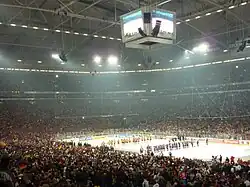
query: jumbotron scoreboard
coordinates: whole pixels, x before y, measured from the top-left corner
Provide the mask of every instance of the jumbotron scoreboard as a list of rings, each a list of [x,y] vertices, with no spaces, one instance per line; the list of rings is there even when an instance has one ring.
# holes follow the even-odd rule
[[[121,16],[120,18],[121,22],[121,30],[122,40],[126,47],[136,48],[149,49],[156,48],[160,46],[169,44],[173,44],[176,39],[176,13],[166,10],[149,7],[144,7],[139,9],[138,9]]]

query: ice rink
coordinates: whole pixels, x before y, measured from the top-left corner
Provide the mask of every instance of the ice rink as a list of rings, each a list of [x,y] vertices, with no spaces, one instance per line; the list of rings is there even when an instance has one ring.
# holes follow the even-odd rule
[[[207,160],[211,160],[212,156],[221,155],[223,156],[223,158],[234,156],[236,158],[241,158],[248,157],[250,154],[250,146],[244,145],[222,144],[214,143],[210,143],[206,146],[205,142],[200,142],[199,148],[198,146],[197,148],[195,143],[195,147],[191,147],[183,149],[184,148],[177,150],[172,150],[171,152],[173,156],[180,157],[193,158]],[[119,144],[117,144],[113,147],[117,150],[135,152],[139,153],[142,146],[145,151],[148,145],[151,146],[161,145],[164,144],[168,144],[169,140],[155,139],[154,140],[135,143]],[[100,142],[95,141],[97,142],[89,142],[90,144],[95,145],[100,145]],[[162,153],[165,155],[169,155],[169,151],[166,151]],[[161,153],[159,152],[154,154],[156,154],[156,155]]]
[[[177,150],[172,150],[171,152],[173,156],[180,157],[193,158],[207,160],[211,160],[212,156],[221,155],[222,155],[223,158],[228,157],[234,156],[235,158],[239,158],[246,157],[250,155],[250,146],[246,146],[229,144],[222,144],[210,143],[206,146],[205,142],[201,142],[199,146],[200,147],[191,147],[183,149],[184,148]],[[170,141],[167,140],[155,139],[155,140],[143,142],[135,143],[123,144],[119,144],[115,146],[115,149],[118,150],[128,151],[135,152],[139,153],[141,146],[145,150],[148,145],[151,146],[166,144]],[[162,153],[165,155],[169,155],[169,151],[166,151]],[[160,153],[155,153],[158,154]]]

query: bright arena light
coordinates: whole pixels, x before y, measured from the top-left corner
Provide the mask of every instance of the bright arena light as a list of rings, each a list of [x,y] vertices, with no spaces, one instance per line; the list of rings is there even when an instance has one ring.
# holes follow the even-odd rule
[[[93,61],[97,64],[99,64],[101,61],[101,57],[97,55],[95,57],[94,55]]]
[[[60,60],[59,54],[55,53],[54,52],[51,56],[53,59]]]
[[[188,54],[194,54],[194,52],[186,49],[185,52],[186,56]]]
[[[207,43],[203,43],[198,46],[193,48],[194,53],[195,52],[199,52],[204,53],[208,52],[209,48],[209,45]]]
[[[118,62],[118,58],[115,56],[109,56],[108,59],[108,63],[111,65],[116,65]]]

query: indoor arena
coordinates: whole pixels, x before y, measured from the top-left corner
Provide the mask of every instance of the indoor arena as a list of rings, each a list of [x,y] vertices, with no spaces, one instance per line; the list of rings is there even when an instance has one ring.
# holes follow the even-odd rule
[[[0,0],[0,187],[250,187],[250,0]]]

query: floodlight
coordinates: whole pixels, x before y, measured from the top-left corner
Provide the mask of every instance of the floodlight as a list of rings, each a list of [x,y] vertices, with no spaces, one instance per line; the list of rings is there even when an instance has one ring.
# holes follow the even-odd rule
[[[199,50],[202,52],[206,52],[208,50],[209,46],[206,44],[202,44],[199,46]]]
[[[118,58],[115,56],[109,56],[108,59],[108,63],[111,65],[116,65],[118,62]]]
[[[204,52],[204,53],[208,51],[209,47],[210,46],[206,43],[203,43],[193,48],[193,51],[196,52]]]
[[[50,56],[54,59],[65,63],[66,61],[67,63],[67,58],[65,52],[64,54],[64,50],[63,52],[62,50],[60,54],[56,53],[54,53]]]
[[[241,45],[239,47],[237,51],[237,52],[241,52],[246,48],[247,42],[248,41],[243,41]]]
[[[185,54],[196,54],[194,52],[187,49],[185,50]]]
[[[59,56],[60,60],[63,62],[67,62],[68,60],[64,51],[61,51],[60,55]]]
[[[57,53],[55,53],[51,55],[52,58],[58,60],[60,60],[59,54]]]
[[[99,64],[101,61],[101,57],[97,55],[95,57],[94,55],[93,61],[97,64]]]

